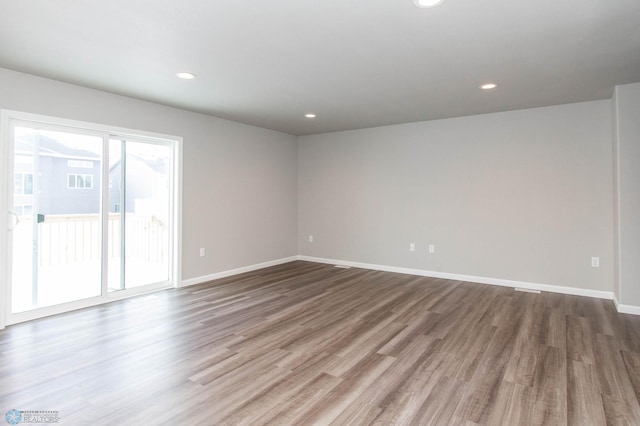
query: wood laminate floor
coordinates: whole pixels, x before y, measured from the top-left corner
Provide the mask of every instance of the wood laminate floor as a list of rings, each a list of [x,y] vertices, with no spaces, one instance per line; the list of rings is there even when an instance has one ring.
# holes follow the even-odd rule
[[[300,262],[294,262],[191,287],[167,291],[13,326],[0,333],[0,415],[9,410],[59,410],[62,425],[226,425],[386,424],[445,425],[640,425],[640,317],[618,314],[611,301],[549,293],[531,294],[500,287]]]

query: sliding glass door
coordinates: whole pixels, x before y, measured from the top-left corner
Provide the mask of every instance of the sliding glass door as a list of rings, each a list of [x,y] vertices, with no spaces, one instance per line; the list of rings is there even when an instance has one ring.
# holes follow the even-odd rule
[[[98,303],[151,289],[169,286],[175,282],[176,239],[175,234],[176,213],[175,202],[177,140],[150,138],[105,131],[15,119],[5,120],[2,125],[9,128],[4,141],[9,160],[3,180],[9,182],[6,203],[9,208],[8,255],[5,263],[9,266],[8,307],[8,323]]]
[[[54,305],[101,295],[101,196],[102,138],[63,131],[41,130],[33,127],[15,126],[13,130],[13,196],[10,205],[15,222],[12,231],[12,289],[11,312],[21,312],[40,307]]]
[[[171,219],[172,179],[171,166],[173,162],[172,149],[169,144],[158,142],[154,143],[125,139],[110,139],[109,144],[110,160],[109,175],[109,227],[110,243],[109,248],[110,258],[109,291],[138,287],[157,282],[169,281],[170,272],[170,227]]]

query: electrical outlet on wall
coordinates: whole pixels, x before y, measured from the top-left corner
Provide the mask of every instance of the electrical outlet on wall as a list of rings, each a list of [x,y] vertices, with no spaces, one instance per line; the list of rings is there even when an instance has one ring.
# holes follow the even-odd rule
[[[314,238],[313,235],[308,235],[308,241],[309,243],[313,243],[314,242]]]
[[[435,253],[435,245],[431,244],[428,247],[428,252],[431,254]]]
[[[595,268],[599,268],[599,257],[592,257],[591,260],[591,266]]]
[[[415,245],[414,243],[410,243],[409,247],[409,251],[414,252],[416,248],[415,249]]]
[[[200,248],[199,252],[200,256],[200,257],[204,257],[205,255],[205,248]]]

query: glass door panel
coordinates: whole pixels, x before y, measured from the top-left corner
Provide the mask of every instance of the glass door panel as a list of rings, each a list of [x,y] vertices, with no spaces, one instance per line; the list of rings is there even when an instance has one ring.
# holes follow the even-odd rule
[[[169,281],[169,241],[171,170],[172,151],[169,146],[135,141],[125,141],[125,191],[125,225],[124,238],[125,262],[124,267],[125,287],[130,288],[160,282]]]
[[[25,126],[14,126],[13,159],[14,181],[11,204],[13,214],[17,216],[17,223],[12,231],[12,258],[11,311],[15,313],[101,295],[101,179],[103,138],[60,131],[39,130]]]
[[[172,147],[160,144],[127,140],[111,139],[109,143],[109,266],[109,291],[121,290],[151,284],[170,281],[170,245],[171,181]]]

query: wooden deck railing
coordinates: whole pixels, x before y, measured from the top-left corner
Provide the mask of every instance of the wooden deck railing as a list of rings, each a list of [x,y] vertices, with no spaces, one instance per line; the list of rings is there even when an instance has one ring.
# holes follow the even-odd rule
[[[38,242],[39,266],[44,267],[100,261],[101,251],[101,237],[100,214],[83,214],[81,215],[47,215],[44,222],[38,224],[39,230]],[[152,263],[163,263],[167,260],[168,232],[166,224],[154,216],[126,213],[125,239],[126,243],[125,250],[128,259],[144,261]],[[108,259],[119,259],[121,242],[121,213],[110,213],[108,221]],[[32,217],[20,217],[20,222],[14,231],[14,238],[23,246],[31,237]]]

